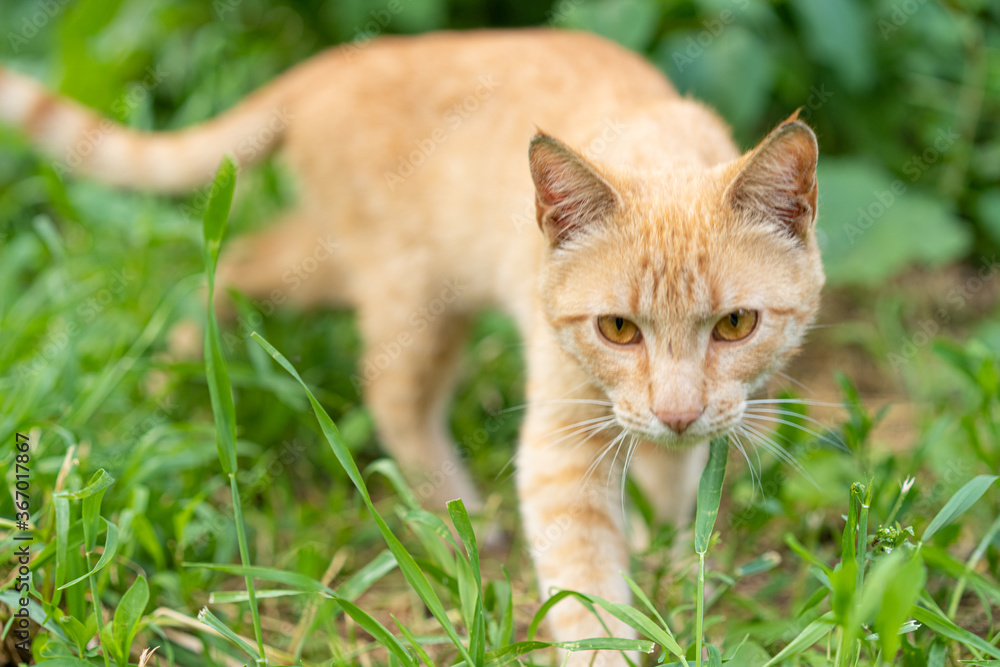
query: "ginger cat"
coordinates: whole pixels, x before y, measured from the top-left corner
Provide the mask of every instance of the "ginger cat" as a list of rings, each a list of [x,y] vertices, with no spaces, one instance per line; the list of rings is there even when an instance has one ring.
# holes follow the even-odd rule
[[[629,568],[617,487],[626,461],[663,518],[682,522],[690,514],[708,440],[737,428],[750,398],[798,347],[816,311],[824,277],[815,235],[817,142],[810,128],[792,116],[747,154],[740,155],[725,124],[707,107],[678,95],[663,75],[637,55],[595,36],[547,29],[377,38],[363,47],[334,48],[298,66],[220,117],[180,132],[142,133],[112,124],[73,103],[55,98],[25,78],[0,68],[0,121],[19,125],[56,160],[82,153],[74,148],[87,139],[91,148],[78,161],[78,172],[118,186],[177,193],[208,182],[225,152],[247,164],[279,146],[301,185],[301,201],[280,222],[261,234],[237,240],[220,268],[220,282],[256,298],[282,298],[300,305],[341,304],[356,307],[368,351],[359,377],[385,446],[418,485],[430,484],[430,506],[461,496],[473,511],[480,500],[450,441],[445,416],[463,338],[476,311],[497,305],[514,317],[527,344],[528,404],[517,460],[521,513],[543,596],[553,588],[570,588],[625,602],[630,591],[618,573]],[[574,600],[565,600],[549,616],[554,636],[561,641],[606,635],[599,621]],[[287,269],[320,247],[334,255],[290,288]],[[622,655],[578,653],[570,664],[625,664]],[[632,634],[616,620],[605,619],[616,636]]]

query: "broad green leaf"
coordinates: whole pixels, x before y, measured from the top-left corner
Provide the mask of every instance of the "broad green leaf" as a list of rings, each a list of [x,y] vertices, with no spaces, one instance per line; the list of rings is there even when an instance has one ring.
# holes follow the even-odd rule
[[[779,70],[775,53],[757,34],[738,24],[734,23],[723,28],[717,35],[706,41],[703,29],[671,31],[655,49],[654,60],[683,93],[689,93],[706,102],[716,109],[741,133],[748,136],[754,133],[767,107]]]
[[[121,599],[114,613],[112,625],[112,635],[119,654],[123,658],[123,662],[127,665],[130,648],[138,628],[149,597],[148,585],[144,577],[139,576]]]
[[[706,554],[718,514],[728,452],[728,438],[722,437],[711,441],[708,461],[702,474],[697,493],[697,508],[694,543],[696,552],[700,554]]]
[[[920,593],[923,589],[926,578],[926,569],[918,556],[912,556],[906,563],[889,577],[882,595],[881,606],[874,620],[874,626],[879,635],[879,641],[884,656],[895,656],[900,641],[898,630],[907,619]]]
[[[930,540],[936,532],[950,524],[970,508],[973,504],[979,500],[999,477],[994,475],[981,475],[966,483],[962,488],[957,491],[935,517],[925,531],[921,541],[925,542]]]
[[[46,613],[43,607],[33,599],[29,598],[27,609],[29,618],[65,643],[69,644],[71,640],[60,626],[56,619]],[[7,590],[0,593],[0,602],[2,602],[12,609],[20,607],[20,603],[21,593],[13,590]]]
[[[767,662],[770,657],[766,650],[758,644],[752,642],[748,642],[726,663],[728,667],[757,667]]]
[[[99,528],[100,513],[100,505],[107,488],[115,481],[104,469],[100,469],[93,476],[85,488],[71,495],[74,499],[82,500],[83,525],[85,540],[85,548],[88,552],[94,549]]]
[[[660,6],[653,0],[600,0],[575,4],[571,11],[560,12],[556,3],[555,19],[561,27],[590,31],[615,41],[633,50],[644,50],[655,35],[661,10]]]
[[[119,534],[117,526],[113,523],[109,522],[102,517],[98,517],[106,524],[107,530],[106,539],[103,552],[97,563],[92,570],[68,583],[64,584],[61,588],[66,589],[98,572],[111,563],[117,551]]]
[[[714,644],[707,644],[708,658],[708,667],[722,667],[722,656],[720,650]]]
[[[830,574],[831,596],[831,608],[839,624],[847,624],[849,617],[850,611],[854,603],[854,597],[857,590],[857,565],[853,559],[842,562],[841,566]]]
[[[801,0],[790,5],[802,28],[804,46],[817,62],[827,65],[835,71],[844,85],[855,91],[868,89],[877,75],[879,65],[870,44],[875,25],[868,14],[868,8],[858,0]]]
[[[956,215],[950,203],[917,187],[909,178],[895,178],[883,169],[863,160],[851,158],[824,158],[818,166],[819,197],[817,229],[828,282],[832,285],[852,284],[874,286],[913,264],[936,267],[961,257],[971,248],[972,238],[969,229]]]

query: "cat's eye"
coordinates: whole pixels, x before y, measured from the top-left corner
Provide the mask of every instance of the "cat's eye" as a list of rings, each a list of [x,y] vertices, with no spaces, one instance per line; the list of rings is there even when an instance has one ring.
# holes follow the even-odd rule
[[[720,341],[733,342],[742,340],[748,337],[755,329],[758,321],[758,311],[741,309],[729,313],[718,321],[713,331],[713,338]]]
[[[641,333],[637,325],[629,320],[619,316],[610,315],[608,316],[600,316],[597,320],[597,328],[605,339],[612,343],[619,345],[624,345],[637,343],[641,338]]]

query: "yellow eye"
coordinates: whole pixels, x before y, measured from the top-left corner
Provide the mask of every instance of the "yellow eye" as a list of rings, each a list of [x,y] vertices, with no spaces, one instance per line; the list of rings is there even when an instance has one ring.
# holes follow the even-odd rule
[[[600,332],[608,341],[619,345],[623,345],[635,343],[639,341],[641,337],[641,333],[638,327],[632,322],[622,317],[610,315],[611,316],[600,316],[597,320],[597,325]]]
[[[713,331],[713,337],[717,340],[730,342],[742,340],[749,336],[754,330],[758,321],[758,312],[754,310],[747,310],[741,309],[730,313],[718,321]]]

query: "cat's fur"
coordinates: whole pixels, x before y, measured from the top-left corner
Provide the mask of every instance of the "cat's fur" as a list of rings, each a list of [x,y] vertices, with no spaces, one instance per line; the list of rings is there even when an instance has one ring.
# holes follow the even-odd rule
[[[617,480],[625,458],[662,517],[681,522],[690,513],[708,438],[728,432],[740,420],[747,399],[795,351],[816,311],[823,276],[815,234],[817,142],[808,126],[792,117],[742,157],[724,123],[707,107],[678,95],[662,74],[634,54],[592,35],[529,30],[388,38],[326,52],[297,67],[226,114],[185,131],[147,134],[108,124],[77,105],[51,96],[25,78],[0,69],[0,120],[20,125],[58,161],[99,131],[78,172],[119,186],[182,192],[209,180],[225,151],[248,163],[280,145],[302,188],[299,204],[267,232],[237,241],[221,266],[221,280],[256,298],[356,306],[368,353],[358,372],[384,444],[426,494],[430,506],[460,496],[474,509],[480,500],[449,438],[445,416],[464,336],[476,311],[497,305],[514,317],[526,342],[529,402],[517,460],[521,512],[543,595],[555,587],[575,589],[623,602],[630,594],[619,573],[628,569]],[[555,637],[562,640],[605,635],[600,623],[575,601],[566,600],[550,616]],[[744,341],[729,344],[711,337],[717,320],[740,308],[760,311],[758,329]],[[600,315],[620,315],[637,323],[644,339],[634,346],[614,346],[594,326]],[[288,269],[321,247],[333,255],[292,288]],[[669,423],[694,421],[678,435]],[[620,623],[608,620],[615,634],[630,634]],[[622,658],[601,655],[608,665]]]

